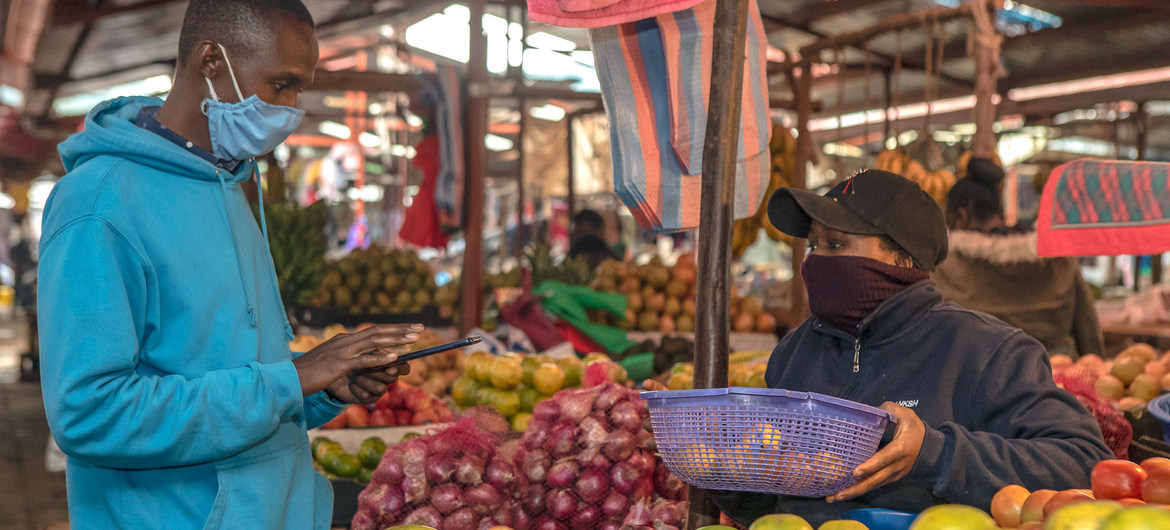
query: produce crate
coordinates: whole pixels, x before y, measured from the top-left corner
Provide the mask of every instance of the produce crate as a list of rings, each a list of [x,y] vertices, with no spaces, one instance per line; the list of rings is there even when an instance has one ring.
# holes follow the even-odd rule
[[[451,326],[452,320],[439,317],[439,307],[433,306],[424,306],[422,311],[418,313],[388,314],[352,314],[346,309],[303,306],[294,309],[294,314],[300,324],[313,328],[322,328],[336,324],[348,327],[354,327],[365,323],[376,324],[409,324],[418,323],[430,327]]]
[[[871,406],[819,394],[775,389],[732,387],[716,389],[644,392],[640,395],[647,401],[658,448],[667,467],[684,482],[705,489],[743,491],[810,497],[824,497],[842,490],[855,482],[851,471],[875,453],[888,423],[896,420],[889,413]]]

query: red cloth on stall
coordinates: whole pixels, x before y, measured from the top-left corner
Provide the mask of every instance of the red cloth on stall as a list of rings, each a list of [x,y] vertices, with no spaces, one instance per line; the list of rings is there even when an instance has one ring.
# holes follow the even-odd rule
[[[514,302],[501,308],[499,312],[499,319],[504,322],[523,331],[532,342],[538,351],[543,351],[565,342],[559,330],[546,315],[538,299],[528,295],[524,295]]]
[[[411,163],[423,172],[423,179],[410,207],[406,209],[402,226],[398,235],[402,240],[421,248],[445,248],[448,242],[448,238],[441,228],[438,208],[435,199],[438,176],[440,168],[439,141],[437,135],[428,135],[416,147],[416,155]]]
[[[575,351],[586,354],[596,352],[605,352],[606,350],[599,344],[578,328],[563,320],[557,320],[555,325],[561,336],[572,345]]]

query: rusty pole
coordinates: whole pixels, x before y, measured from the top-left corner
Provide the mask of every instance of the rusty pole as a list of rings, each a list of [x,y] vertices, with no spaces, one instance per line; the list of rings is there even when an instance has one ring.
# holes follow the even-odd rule
[[[743,71],[745,59],[748,0],[718,0],[715,9],[711,80],[702,167],[698,280],[694,370],[694,388],[711,388],[726,387],[728,383],[729,321],[729,299],[732,225],[734,209],[734,184],[743,93]],[[687,528],[698,528],[718,523],[718,508],[702,489],[691,487],[689,495]]]
[[[791,186],[796,189],[805,189],[807,185],[807,164],[811,159],[813,140],[808,125],[812,113],[811,96],[812,83],[811,62],[807,60],[801,63],[801,73],[797,81],[797,143],[795,165]],[[808,315],[807,295],[800,270],[805,254],[805,239],[794,238],[791,249],[791,264],[793,275],[791,282],[791,310],[789,316],[790,325],[802,322]]]
[[[482,291],[483,275],[483,235],[484,181],[486,170],[486,156],[484,142],[487,130],[488,74],[486,67],[486,39],[481,25],[486,0],[471,0],[469,4],[470,16],[469,24],[470,54],[468,65],[466,132],[466,164],[463,212],[465,249],[462,276],[462,300],[460,330],[465,332],[481,325],[483,307]]]

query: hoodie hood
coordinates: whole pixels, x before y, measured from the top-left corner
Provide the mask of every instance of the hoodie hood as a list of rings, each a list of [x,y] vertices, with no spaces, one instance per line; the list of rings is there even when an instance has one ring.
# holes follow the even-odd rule
[[[215,166],[177,146],[156,134],[138,127],[136,121],[142,108],[162,105],[163,100],[152,97],[133,96],[117,98],[103,102],[93,108],[86,117],[83,130],[71,136],[58,147],[66,171],[71,171],[90,160],[105,155],[119,157],[168,174],[216,182],[220,180]],[[235,174],[221,173],[225,181],[239,183],[250,179],[253,163],[245,163],[240,165]]]

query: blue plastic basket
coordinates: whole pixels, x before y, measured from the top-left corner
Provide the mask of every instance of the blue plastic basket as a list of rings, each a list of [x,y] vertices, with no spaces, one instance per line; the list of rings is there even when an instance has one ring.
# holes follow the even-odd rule
[[[1170,393],[1166,393],[1150,401],[1147,406],[1149,412],[1159,420],[1162,425],[1163,441],[1170,444]]]
[[[819,394],[773,389],[733,387],[720,389],[643,392],[640,397],[647,400],[657,446],[667,467],[687,484],[706,489],[744,491],[811,497],[830,496],[854,483],[851,471],[876,452],[887,422],[895,420],[890,414],[875,407]]]

